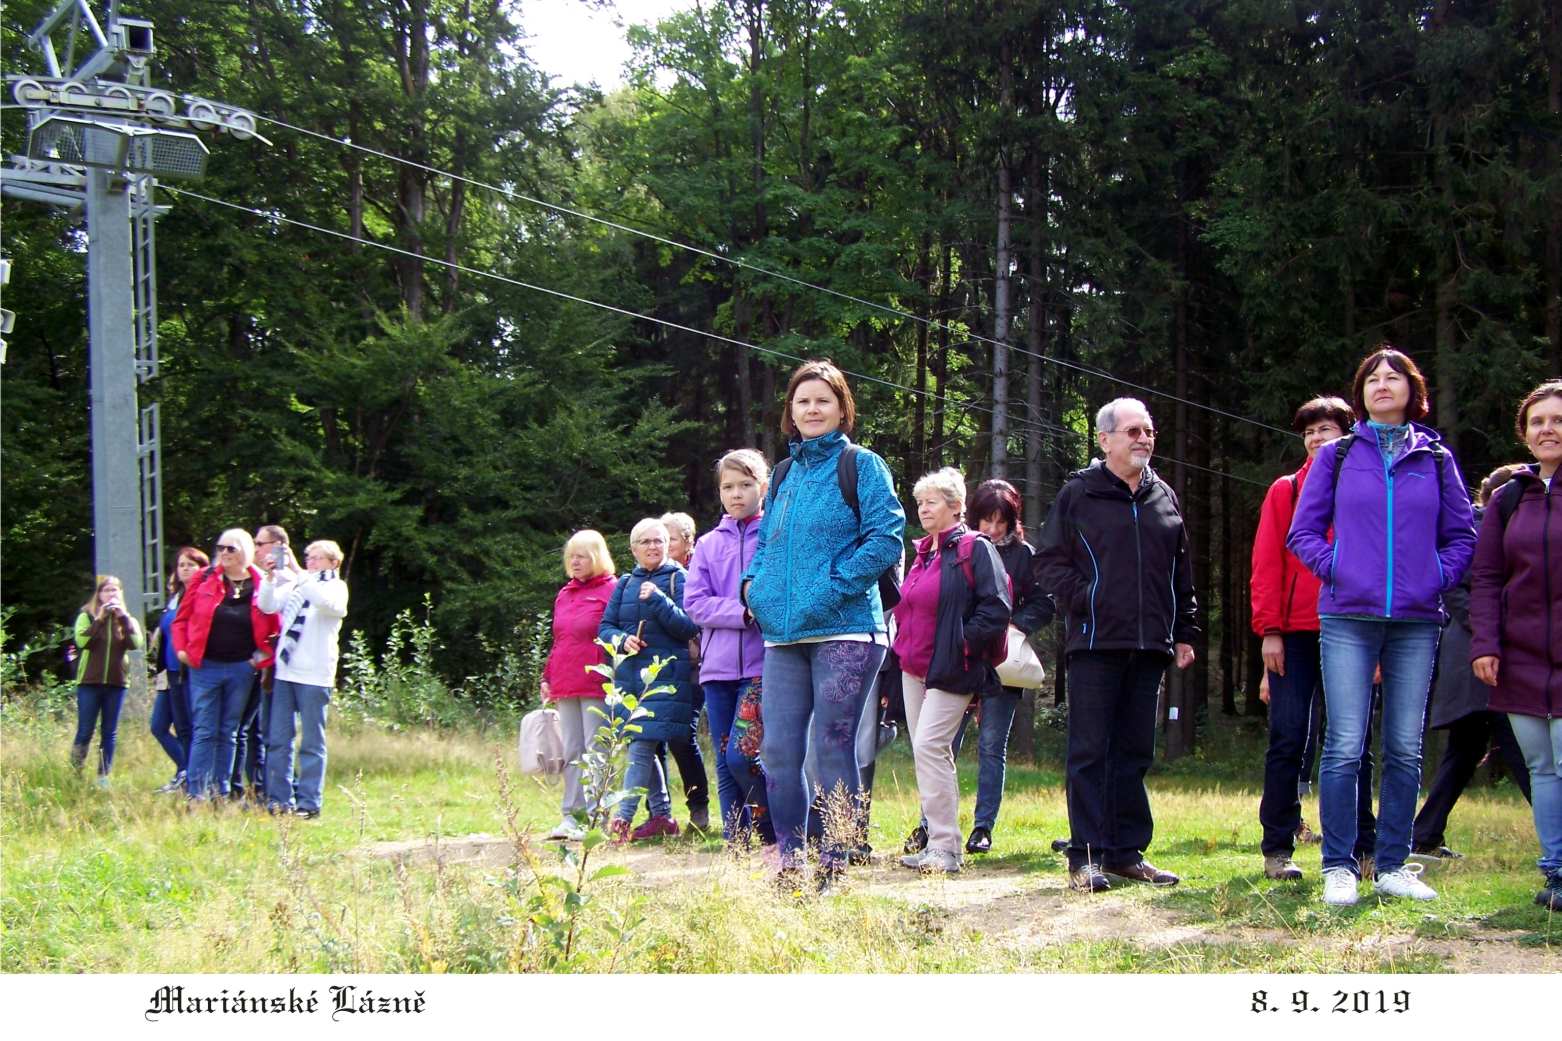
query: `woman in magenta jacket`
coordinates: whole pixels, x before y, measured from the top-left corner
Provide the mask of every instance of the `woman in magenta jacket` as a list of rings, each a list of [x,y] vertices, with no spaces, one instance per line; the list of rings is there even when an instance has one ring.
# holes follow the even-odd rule
[[[1484,516],[1472,571],[1470,608],[1472,665],[1477,678],[1492,688],[1489,709],[1506,712],[1529,769],[1532,809],[1542,854],[1538,864],[1547,880],[1535,901],[1553,911],[1562,911],[1562,494],[1556,477],[1562,464],[1562,379],[1542,384],[1525,397],[1518,414],[1518,432],[1537,461],[1491,497]]]
[[[602,676],[587,671],[590,666],[606,663],[606,655],[596,641],[601,620],[615,587],[615,567],[603,535],[589,528],[573,534],[563,550],[564,569],[569,579],[556,596],[552,624],[553,644],[542,675],[541,698],[558,711],[564,747],[565,770],[561,821],[546,837],[555,840],[579,840],[585,836],[584,815],[589,807],[579,760],[606,720]]]
[[[1469,565],[1475,542],[1471,504],[1458,466],[1436,431],[1417,422],[1429,413],[1425,380],[1409,357],[1386,344],[1363,359],[1353,381],[1353,403],[1360,420],[1349,435],[1319,448],[1292,522],[1287,546],[1321,582],[1319,601],[1321,666],[1328,715],[1320,777],[1324,903],[1349,906],[1357,901],[1361,867],[1353,851],[1357,836],[1359,772],[1371,707],[1374,670],[1381,666],[1383,749],[1374,888],[1377,894],[1426,900],[1437,894],[1418,878],[1419,865],[1407,866],[1421,769],[1422,729],[1444,611],[1442,594],[1458,584]]]
[[[701,628],[700,678],[707,708],[716,769],[717,794],[726,841],[742,840],[753,830],[767,846],[776,840],[768,818],[764,774],[758,760],[760,686],[764,657],[764,637],[739,597],[741,578],[758,546],[762,503],[769,483],[766,459],[754,449],[739,449],[725,454],[717,465],[719,492],[725,513],[718,526],[699,539],[684,597],[685,610]]]

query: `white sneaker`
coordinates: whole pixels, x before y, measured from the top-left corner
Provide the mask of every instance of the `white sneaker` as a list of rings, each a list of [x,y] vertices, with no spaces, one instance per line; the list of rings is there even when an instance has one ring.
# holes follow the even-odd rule
[[[1419,900],[1433,900],[1437,895],[1434,890],[1419,879],[1423,866],[1419,863],[1407,863],[1398,870],[1384,874],[1380,872],[1374,884],[1374,892],[1385,896],[1404,897]]]
[[[571,818],[565,817],[544,837],[550,841],[579,841],[585,838],[586,831]]]
[[[1341,906],[1356,905],[1358,898],[1358,880],[1353,872],[1348,868],[1332,868],[1323,871],[1323,880],[1324,884],[1323,899],[1326,904]]]
[[[962,860],[959,853],[945,850],[929,848],[923,852],[921,861],[917,868],[925,873],[934,873],[955,874],[960,872],[962,865]]]

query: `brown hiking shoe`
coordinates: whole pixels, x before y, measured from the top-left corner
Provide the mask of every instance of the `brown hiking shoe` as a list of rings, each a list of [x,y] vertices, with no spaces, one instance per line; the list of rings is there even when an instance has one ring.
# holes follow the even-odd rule
[[[1111,884],[1096,864],[1087,862],[1079,867],[1071,870],[1069,877],[1069,886],[1073,891],[1083,893],[1094,893],[1108,891]]]
[[[1289,854],[1269,854],[1264,856],[1264,872],[1266,877],[1273,880],[1297,880],[1303,878],[1303,872]]]
[[[1299,822],[1295,832],[1295,841],[1300,844],[1312,844],[1321,843],[1322,835],[1312,830],[1306,821],[1302,818]]]
[[[1180,881],[1180,877],[1171,872],[1158,868],[1142,859],[1135,863],[1118,867],[1107,866],[1104,869],[1107,874],[1128,880],[1164,887],[1174,886]]]

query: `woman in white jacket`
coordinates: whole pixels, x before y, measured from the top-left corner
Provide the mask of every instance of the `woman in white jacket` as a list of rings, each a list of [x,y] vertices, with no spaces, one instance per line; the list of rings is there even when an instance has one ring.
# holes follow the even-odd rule
[[[348,602],[348,588],[337,572],[343,555],[337,543],[324,539],[307,545],[303,572],[291,558],[270,571],[261,586],[258,601],[263,612],[281,615],[268,729],[265,784],[268,809],[273,813],[290,813],[313,819],[320,814],[326,761],[325,723],[338,660],[338,639]],[[299,721],[298,770],[294,771],[295,714]]]

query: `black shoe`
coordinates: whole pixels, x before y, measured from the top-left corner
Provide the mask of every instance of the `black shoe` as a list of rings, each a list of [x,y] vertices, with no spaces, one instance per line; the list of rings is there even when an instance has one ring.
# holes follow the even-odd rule
[[[1106,873],[1116,877],[1162,887],[1174,886],[1180,881],[1180,877],[1171,872],[1158,868],[1142,859],[1132,864],[1105,868]]]
[[[903,851],[908,854],[917,853],[926,849],[928,842],[928,834],[925,826],[919,824],[908,836],[903,845]]]
[[[814,881],[815,891],[818,896],[825,897],[835,895],[841,891],[844,881],[844,872],[839,869],[828,869],[822,868],[815,872]]]
[[[965,845],[966,852],[972,854],[982,854],[990,851],[992,844],[990,828],[978,826],[973,829]]]
[[[1058,853],[1066,852],[1070,844],[1070,839],[1065,838],[1063,839],[1056,839],[1052,840],[1050,847],[1053,852]]]
[[[312,809],[298,808],[292,811],[294,816],[305,819],[315,819],[319,817],[321,811],[318,809]]]
[[[876,859],[872,846],[865,842],[859,846],[847,851],[847,860],[849,865],[856,866],[872,865]]]
[[[1087,862],[1079,867],[1070,870],[1069,881],[1069,888],[1076,892],[1085,893],[1093,893],[1109,891],[1111,887],[1109,881],[1096,864]]]
[[[1536,895],[1534,902],[1552,912],[1562,911],[1562,870],[1548,872],[1545,888]]]
[[[1446,845],[1418,845],[1412,847],[1412,854],[1439,859],[1463,859],[1464,855],[1453,850]]]
[[[689,826],[696,828],[702,832],[707,832],[710,828],[710,819],[708,807],[690,807],[688,813],[688,822]]]
[[[793,867],[788,867],[780,870],[772,879],[772,883],[781,895],[798,896],[803,894],[806,879],[801,868]]]

